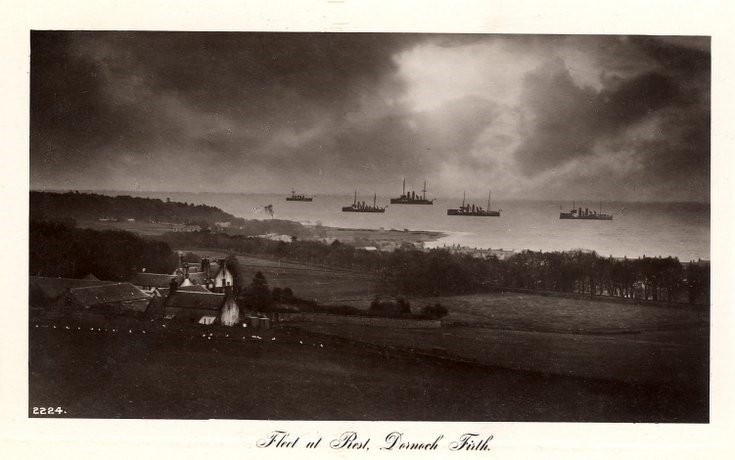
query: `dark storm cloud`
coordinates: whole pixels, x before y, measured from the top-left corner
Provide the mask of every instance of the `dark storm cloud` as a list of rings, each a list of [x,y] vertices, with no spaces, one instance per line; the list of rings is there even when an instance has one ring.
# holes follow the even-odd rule
[[[602,138],[614,137],[623,129],[666,106],[676,104],[679,97],[678,91],[671,79],[659,74],[645,74],[620,83],[618,88],[596,92],[590,88],[581,88],[575,84],[567,70],[556,63],[528,77],[525,83],[524,101],[534,115],[534,119],[529,127],[530,135],[518,150],[516,157],[525,173],[532,174],[548,170],[575,158],[592,154],[594,145]]]
[[[566,165],[573,160],[596,155],[595,147],[603,143],[613,143],[628,130],[647,120],[659,121],[662,134],[654,139],[629,144],[628,148],[635,149],[643,167],[658,171],[659,181],[667,181],[679,176],[681,168],[692,170],[698,175],[708,174],[709,136],[709,81],[709,62],[706,43],[700,40],[693,43],[677,42],[672,43],[651,38],[634,39],[634,45],[656,62],[655,70],[627,77],[608,78],[601,90],[578,85],[573,79],[567,67],[558,61],[545,65],[525,78],[522,99],[533,115],[526,126],[528,135],[516,153],[516,160],[522,172],[529,175],[539,174]]]
[[[239,158],[264,143],[274,125],[284,125],[297,129],[311,125],[315,120],[348,111],[354,106],[353,98],[372,90],[393,67],[391,54],[419,36],[344,34],[118,33],[33,32],[32,40],[31,87],[32,160],[34,173],[52,173],[44,164],[58,164],[87,166],[108,156],[110,150],[141,154],[166,146],[173,148],[195,147]],[[191,120],[171,119],[166,110],[191,114]],[[237,130],[221,127],[220,121],[237,120]],[[190,123],[207,132],[193,139]],[[167,107],[167,102],[181,106]]]
[[[657,198],[667,198],[677,183],[686,183],[698,199],[707,193],[709,173],[709,39],[692,37],[541,36],[381,34],[71,32],[34,32],[31,36],[31,187],[177,189],[183,182],[203,190],[268,191],[296,185],[314,192],[392,185],[403,174],[435,182],[437,192],[455,193],[469,178],[488,179],[524,196],[545,194],[552,183],[569,183],[615,191],[622,184]],[[579,193],[570,186],[554,189],[556,194]]]

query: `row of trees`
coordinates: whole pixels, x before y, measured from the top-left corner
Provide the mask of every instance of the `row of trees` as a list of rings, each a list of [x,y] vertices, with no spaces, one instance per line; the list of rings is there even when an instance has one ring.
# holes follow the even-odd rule
[[[123,231],[102,231],[74,228],[70,222],[30,221],[29,275],[41,276],[79,278],[92,274],[104,280],[128,281],[135,271],[145,268],[150,272],[161,273],[171,273],[177,265],[177,257],[166,242],[143,239],[132,233]]]
[[[634,259],[604,258],[593,252],[576,251],[547,253],[543,252],[525,251],[514,255],[505,261],[491,261],[493,284],[503,286],[533,289],[545,289],[565,292],[669,302],[709,303],[709,262],[699,261],[682,264],[674,257],[660,258],[643,257]]]
[[[79,278],[91,273],[102,279],[127,281],[135,271],[144,268],[151,272],[170,273],[177,266],[177,258],[170,246],[221,249],[236,252],[263,255],[353,268],[379,275],[388,292],[429,296],[466,294],[500,288],[540,289],[582,294],[670,302],[709,304],[710,265],[705,260],[682,264],[675,258],[656,258],[618,259],[601,257],[593,252],[576,251],[560,252],[523,251],[504,260],[494,258],[480,259],[465,255],[452,254],[445,250],[377,252],[360,250],[350,246],[336,243],[330,245],[311,241],[278,242],[263,239],[204,232],[167,234],[165,238],[171,242],[144,239],[125,231],[101,231],[75,228],[70,222],[30,221],[30,275]],[[225,262],[235,277],[237,286],[248,287],[247,295],[263,307],[295,298],[290,291],[270,290],[261,273],[252,280],[245,280],[235,257],[231,255]]]
[[[544,289],[563,292],[669,302],[687,302],[693,304],[709,304],[709,262],[697,261],[683,264],[676,258],[656,258],[618,259],[602,257],[593,252],[581,251],[552,252],[524,251],[503,260],[494,257],[481,259],[437,249],[425,252],[400,250],[390,253],[362,250],[336,242],[329,245],[312,241],[276,242],[262,239],[200,232],[185,234],[167,234],[165,240],[177,247],[209,247],[231,251],[325,264],[379,274],[389,291],[414,295],[449,295],[464,294],[498,288]]]

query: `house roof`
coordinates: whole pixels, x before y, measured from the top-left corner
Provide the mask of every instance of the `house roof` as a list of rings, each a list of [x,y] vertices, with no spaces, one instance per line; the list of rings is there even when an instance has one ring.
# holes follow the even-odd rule
[[[221,293],[182,291],[177,290],[175,293],[169,295],[166,300],[166,308],[198,309],[201,310],[219,310],[222,306],[225,300],[225,294]]]
[[[52,300],[56,299],[64,293],[68,289],[89,286],[98,286],[116,284],[114,281],[105,281],[82,279],[60,278],[29,276],[29,284],[30,290],[39,293],[48,300]]]
[[[219,264],[213,264],[213,268],[211,269],[211,273],[213,273],[212,279],[216,279],[224,277],[226,277],[228,273],[231,275],[229,268],[228,270],[225,263],[220,267]]]
[[[146,293],[129,283],[107,284],[109,285],[80,287],[69,289],[69,295],[74,303],[85,306],[92,306],[112,303],[142,301],[146,301],[150,298]]]
[[[177,291],[199,292],[210,293],[210,291],[201,285],[195,285],[183,286],[184,285],[177,287]],[[167,297],[171,288],[158,288],[157,290],[162,297]]]
[[[207,279],[206,273],[204,272],[196,272],[194,273],[190,272],[189,275],[189,279],[192,283],[197,284],[205,284]]]
[[[174,275],[140,272],[135,274],[131,280],[131,283],[136,286],[166,287],[169,287],[172,279],[176,279],[180,283],[183,279],[183,277],[179,275]]]

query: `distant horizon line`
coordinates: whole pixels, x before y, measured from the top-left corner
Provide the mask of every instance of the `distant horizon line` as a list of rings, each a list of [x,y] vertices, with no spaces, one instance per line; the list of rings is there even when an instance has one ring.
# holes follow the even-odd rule
[[[124,193],[147,194],[183,193],[197,195],[213,194],[226,195],[281,195],[286,196],[291,191],[285,192],[243,192],[209,191],[199,191],[167,190],[161,191],[149,190],[85,189],[32,188],[29,188],[29,192],[42,192],[65,193],[69,192],[90,193]],[[644,203],[663,203],[672,204],[676,203],[685,204],[704,204],[711,205],[711,200],[702,201],[696,200],[638,200],[622,199],[618,198],[614,199],[560,198],[502,198],[497,201],[532,201],[545,202],[556,201],[605,202]],[[339,197],[348,193],[315,193],[303,191],[301,193],[314,197],[321,196]],[[462,197],[456,196],[441,196],[435,195],[435,198],[443,199],[456,199]],[[478,198],[480,197],[471,197],[468,199]],[[349,193],[351,195],[354,191]]]

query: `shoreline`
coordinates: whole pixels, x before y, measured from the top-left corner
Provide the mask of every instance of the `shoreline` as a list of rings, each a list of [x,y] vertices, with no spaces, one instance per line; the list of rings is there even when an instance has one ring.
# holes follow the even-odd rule
[[[388,229],[349,228],[345,227],[322,227],[328,239],[338,240],[343,243],[358,243],[381,242],[408,243],[417,244],[422,246],[426,243],[435,242],[450,235],[445,232],[422,230],[412,230],[406,229],[400,230],[392,228]]]
[[[422,249],[441,249],[445,246],[449,248],[455,246],[457,250],[496,251],[503,253],[516,253],[526,250],[548,252],[559,252],[581,250],[585,252],[595,252],[601,255],[601,251],[595,249],[576,247],[557,249],[530,246],[521,248],[511,247],[498,247],[490,245],[471,245],[463,239],[471,236],[473,232],[450,231],[395,229],[382,229],[335,227],[292,221],[288,221],[298,223],[311,232],[311,236],[302,238],[307,241],[320,241],[331,245],[336,239],[342,243],[354,246],[373,248],[389,251],[401,247],[411,246]],[[98,230],[125,230],[144,236],[157,236],[171,231],[171,227],[167,224],[140,222],[104,222],[80,220],[77,225],[84,228],[90,228]],[[694,259],[668,254],[645,254],[650,257],[674,257],[683,263],[693,260],[710,261],[710,257],[701,257]],[[617,259],[634,259],[643,255],[629,254],[614,254],[608,254]],[[267,235],[252,235],[267,238]]]

